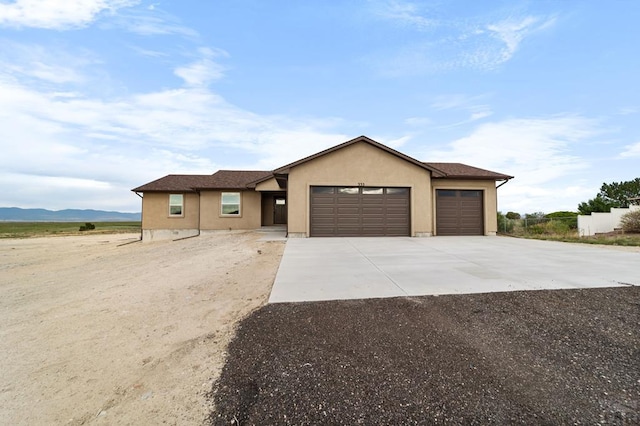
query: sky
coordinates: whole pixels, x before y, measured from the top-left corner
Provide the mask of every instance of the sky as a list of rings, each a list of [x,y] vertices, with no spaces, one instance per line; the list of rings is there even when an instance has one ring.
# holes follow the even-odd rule
[[[603,183],[625,181],[640,177],[640,2],[633,0],[505,0],[447,0],[419,1],[387,0],[171,0],[0,0],[0,183],[5,189],[0,197],[0,206],[59,210],[69,208],[140,212],[141,200],[130,189],[169,174],[209,174],[221,169],[271,170],[363,134],[424,162],[461,162],[516,177],[498,190],[499,210],[525,213],[576,210],[579,203],[594,197]]]

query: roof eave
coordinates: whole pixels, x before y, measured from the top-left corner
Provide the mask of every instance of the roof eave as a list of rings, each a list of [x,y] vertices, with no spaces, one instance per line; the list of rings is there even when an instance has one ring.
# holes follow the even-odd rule
[[[512,176],[479,176],[457,175],[447,175],[445,176],[435,176],[436,178],[441,179],[454,179],[477,180],[487,180],[498,181],[509,180],[515,178]]]

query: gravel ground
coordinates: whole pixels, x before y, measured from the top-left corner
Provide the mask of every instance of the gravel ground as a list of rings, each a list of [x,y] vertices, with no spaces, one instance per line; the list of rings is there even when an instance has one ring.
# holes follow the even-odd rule
[[[640,287],[544,291],[266,305],[242,321],[230,346],[227,360],[219,381],[210,395],[216,407],[207,420],[213,425],[325,424],[640,424]]]

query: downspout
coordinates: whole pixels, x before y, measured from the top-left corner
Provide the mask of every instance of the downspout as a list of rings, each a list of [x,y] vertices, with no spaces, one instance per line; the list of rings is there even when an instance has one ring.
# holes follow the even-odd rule
[[[505,181],[500,184],[501,185],[496,186],[496,190],[508,182],[511,178],[506,178]],[[497,190],[496,193],[496,213],[498,210],[498,201]],[[496,230],[499,231],[499,229]]]
[[[197,236],[200,236],[201,232],[201,213],[202,215],[201,206],[201,192],[198,190],[196,190],[196,192],[198,196],[198,231]]]
[[[144,207],[143,196],[139,194],[141,193],[135,192],[134,193],[141,198],[141,224],[140,237],[140,241],[144,240],[143,239],[143,230],[142,225],[143,211]]]

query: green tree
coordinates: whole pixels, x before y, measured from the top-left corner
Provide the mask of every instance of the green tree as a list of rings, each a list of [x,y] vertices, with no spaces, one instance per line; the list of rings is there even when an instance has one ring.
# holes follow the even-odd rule
[[[578,209],[579,213],[583,215],[589,215],[593,212],[610,212],[611,207],[618,207],[612,201],[605,200],[599,193],[595,198],[579,204]]]
[[[621,182],[614,182],[609,184],[603,183],[599,194],[606,200],[616,204],[615,207],[628,207],[630,198],[640,197],[640,178],[635,178],[634,180]]]
[[[593,212],[609,212],[612,207],[628,207],[630,203],[628,199],[633,198],[640,197],[640,178],[636,178],[630,181],[606,183],[602,184],[600,191],[595,198],[579,204],[578,208],[579,214],[587,215]]]
[[[506,218],[509,219],[521,219],[521,215],[520,214],[516,212],[510,212],[512,211],[508,212],[507,211]]]

